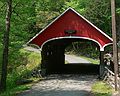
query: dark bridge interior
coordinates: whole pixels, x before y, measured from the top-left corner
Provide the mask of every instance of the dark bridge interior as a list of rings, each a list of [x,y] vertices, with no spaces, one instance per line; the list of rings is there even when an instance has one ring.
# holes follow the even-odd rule
[[[90,64],[75,64],[77,63],[73,64],[64,64],[65,62],[65,48],[70,44],[73,42],[81,40],[80,41],[82,40],[85,41],[82,39],[68,38],[70,39],[59,39],[47,42],[44,46],[43,45],[41,56],[42,54],[42,64],[41,66],[44,73],[45,74],[51,74],[55,73],[59,74],[66,73],[70,73],[74,74],[72,73],[87,74],[99,74],[99,65],[92,64],[88,63]],[[97,44],[96,45],[97,47]]]

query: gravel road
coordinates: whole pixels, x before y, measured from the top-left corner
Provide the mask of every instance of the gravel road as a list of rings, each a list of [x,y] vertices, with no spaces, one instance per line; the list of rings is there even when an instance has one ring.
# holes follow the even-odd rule
[[[31,89],[24,92],[18,95],[19,96],[92,96],[91,92],[89,91],[91,91],[91,87],[93,83],[97,80],[97,76],[95,75],[86,75],[70,74],[63,74],[59,75],[55,74],[54,75],[50,75],[45,78],[45,80],[41,81],[40,82],[35,84],[36,85],[33,85]]]
[[[32,88],[18,95],[19,96],[93,96],[91,92],[91,88],[92,84],[96,82],[97,78],[97,76],[95,75],[88,75],[72,74],[53,74],[55,75],[50,75],[46,77],[45,76],[45,80],[43,80],[33,85]],[[65,55],[66,57],[67,62],[72,63],[92,63],[88,61],[79,57],[72,55]],[[39,51],[29,47],[26,48],[26,49],[31,51],[38,52],[39,52]]]

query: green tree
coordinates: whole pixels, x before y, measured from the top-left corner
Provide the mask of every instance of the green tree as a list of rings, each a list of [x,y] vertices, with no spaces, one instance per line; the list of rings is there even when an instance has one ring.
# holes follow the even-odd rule
[[[38,2],[36,4],[36,20],[37,18],[36,27],[40,29],[41,29],[45,27],[47,25],[52,21],[59,15],[63,12],[63,7],[66,1],[69,1],[67,0],[58,0],[56,3],[56,0],[38,0]]]
[[[0,84],[0,88],[2,91],[6,90],[6,86],[7,72],[8,59],[9,45],[9,38],[10,26],[11,22],[10,24],[12,12],[12,0],[7,0],[7,5],[6,18],[6,30],[4,34],[4,38],[3,43],[4,41],[3,48],[3,56],[2,69],[1,80]]]
[[[30,0],[14,0],[12,4],[13,6],[11,20],[11,27],[9,48],[9,63],[7,69],[8,67],[8,72],[13,72],[11,71],[20,65],[25,63],[23,63],[24,61],[24,55],[19,52],[21,51],[19,51],[28,40],[36,34],[36,28],[34,23],[36,19],[35,12],[35,3],[36,1],[34,0],[34,2]],[[3,34],[5,30],[5,25],[4,21],[5,23],[6,2],[3,0],[4,1],[0,1],[0,23],[1,21],[0,26],[0,38],[3,38]],[[2,50],[3,43],[3,39],[0,39],[0,50],[1,48]],[[1,69],[1,59],[2,57],[0,53],[0,55],[0,71]],[[0,51],[1,54],[1,50]],[[1,70],[0,72],[1,74]]]
[[[34,1],[28,0],[15,0],[13,3],[13,12],[11,20],[11,28],[10,41],[10,45],[9,50],[10,48],[9,59],[9,63],[8,67],[10,72],[17,67],[21,65],[24,61],[23,59],[24,55],[20,53],[19,49],[23,48],[23,45],[26,44],[27,41],[37,33],[36,30],[35,24],[36,20],[35,15],[35,3],[36,1],[32,2]]]
[[[88,3],[87,4],[86,13],[85,13],[87,18],[93,23],[107,34],[111,36],[111,16],[110,5],[110,1],[108,0],[87,0],[90,2]]]

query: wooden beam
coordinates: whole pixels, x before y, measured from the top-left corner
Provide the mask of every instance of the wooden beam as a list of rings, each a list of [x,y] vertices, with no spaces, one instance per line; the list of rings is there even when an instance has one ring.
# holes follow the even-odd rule
[[[100,51],[100,71],[99,73],[101,80],[104,73],[104,66],[105,68],[104,61],[104,51]]]
[[[113,45],[113,60],[114,66],[115,80],[115,90],[117,91],[118,90],[117,83],[118,83],[117,79],[118,71],[118,57],[117,44],[116,30],[116,20],[115,16],[116,18],[115,11],[115,0],[111,0],[111,7],[112,21],[112,31]]]

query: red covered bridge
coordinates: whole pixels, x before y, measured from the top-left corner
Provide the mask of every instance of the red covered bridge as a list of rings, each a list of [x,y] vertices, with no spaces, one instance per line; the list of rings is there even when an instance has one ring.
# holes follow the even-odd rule
[[[61,68],[64,70],[63,66],[64,62],[64,57],[65,47],[72,42],[82,40],[89,40],[96,43],[98,45],[101,52],[101,63],[103,60],[102,55],[104,48],[108,45],[112,44],[112,38],[111,38],[98,28],[77,12],[74,9],[70,8],[69,8],[64,12],[52,22],[42,30],[27,43],[29,45],[31,44],[39,46],[39,47],[42,51],[42,68],[46,70],[46,68],[49,68],[51,70],[58,70]],[[100,68],[100,74],[102,74],[102,70],[101,70],[103,66],[102,62]],[[54,68],[50,68],[53,67],[54,65]]]

